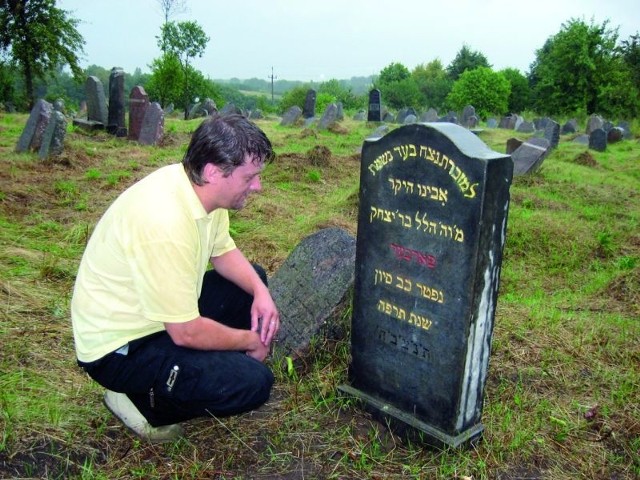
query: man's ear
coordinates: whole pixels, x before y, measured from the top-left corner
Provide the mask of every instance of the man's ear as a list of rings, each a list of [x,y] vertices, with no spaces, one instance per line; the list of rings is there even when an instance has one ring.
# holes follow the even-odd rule
[[[207,163],[203,168],[203,176],[204,180],[208,183],[215,183],[216,180],[222,177],[222,172],[219,167],[211,163]]]

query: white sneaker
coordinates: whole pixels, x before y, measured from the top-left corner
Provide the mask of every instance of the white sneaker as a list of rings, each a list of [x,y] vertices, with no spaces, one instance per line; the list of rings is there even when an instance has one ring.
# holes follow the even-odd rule
[[[107,390],[104,395],[104,402],[107,408],[129,428],[133,432],[141,438],[154,443],[161,443],[174,441],[183,435],[183,428],[178,424],[155,427],[151,426],[137,408],[125,394]]]

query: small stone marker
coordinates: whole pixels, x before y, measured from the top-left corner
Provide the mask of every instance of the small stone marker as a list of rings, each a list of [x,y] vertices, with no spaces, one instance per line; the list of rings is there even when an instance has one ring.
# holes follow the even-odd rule
[[[293,251],[269,282],[269,288],[280,313],[281,329],[277,337],[276,348],[286,355],[298,357],[303,356],[312,338],[321,333],[324,328],[331,328],[326,323],[340,304],[353,284],[355,257],[355,239],[345,231],[339,228],[328,228],[319,231],[304,239]]]
[[[313,89],[309,89],[306,94],[305,101],[302,111],[302,116],[306,119],[315,117],[316,99],[316,91]]]
[[[53,110],[53,105],[43,99],[39,99],[32,109],[24,129],[18,141],[15,151],[19,153],[25,152],[30,150],[35,151],[39,150],[41,146],[43,136],[51,117]]]
[[[381,94],[380,90],[376,89],[372,89],[369,93],[369,99],[368,108],[367,121],[374,122],[382,122],[382,113]]]
[[[445,123],[403,125],[376,141],[365,141],[362,152],[352,331],[352,361],[349,371],[350,384],[338,387],[343,393],[356,397],[369,409],[409,433],[416,430],[425,433],[429,443],[457,446],[477,438],[482,432],[481,416],[507,219],[513,164],[510,156],[492,151],[475,135],[461,126]]]
[[[129,139],[138,140],[141,132],[143,120],[149,101],[148,95],[142,86],[136,86],[131,89],[129,100]]]
[[[302,114],[302,110],[299,106],[295,105],[287,110],[283,116],[280,125],[283,126],[293,126],[298,120]]]
[[[96,122],[106,126],[108,117],[107,107],[105,97],[104,89],[101,81],[96,76],[89,76],[85,83],[85,91],[87,98],[87,120],[90,122]]]
[[[39,151],[39,158],[44,159],[51,156],[57,156],[63,153],[64,141],[66,135],[67,121],[65,116],[62,112],[55,110],[52,114],[50,120],[44,133]]]
[[[164,133],[164,112],[158,102],[153,102],[148,105],[144,116],[140,134],[138,139],[139,143],[146,145],[156,145],[161,140]]]
[[[602,152],[606,151],[607,145],[607,134],[604,129],[600,128],[595,128],[589,135],[589,140],[588,145],[589,149],[590,149]]]

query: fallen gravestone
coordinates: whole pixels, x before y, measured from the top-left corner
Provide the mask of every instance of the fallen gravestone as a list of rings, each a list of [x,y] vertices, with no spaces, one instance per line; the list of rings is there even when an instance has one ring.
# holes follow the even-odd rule
[[[516,176],[532,173],[539,169],[550,150],[550,142],[544,138],[534,137],[524,142],[511,153],[514,165],[514,170],[513,175]]]
[[[367,120],[371,122],[381,122],[383,118],[382,113],[381,92],[377,89],[372,89],[369,93],[369,98]]]
[[[30,115],[16,146],[15,151],[19,153],[30,151],[38,151],[41,146],[43,136],[51,117],[53,110],[53,105],[43,99],[39,99],[31,110]]]
[[[369,410],[388,421],[402,433],[417,439],[421,432],[429,443],[457,446],[474,440],[482,433],[481,417],[507,219],[513,164],[509,156],[492,151],[475,135],[461,126],[444,123],[404,125],[378,140],[364,141],[361,165],[358,228],[351,341],[350,384],[338,387],[342,393],[356,398]]]
[[[276,339],[276,349],[287,356],[300,357],[305,355],[312,339],[318,335],[336,333],[331,331],[340,326],[330,324],[330,321],[352,287],[354,278],[355,250],[355,239],[345,231],[339,228],[328,228],[319,231],[304,239],[294,250],[270,280],[269,287],[273,298],[280,312],[281,328]]]

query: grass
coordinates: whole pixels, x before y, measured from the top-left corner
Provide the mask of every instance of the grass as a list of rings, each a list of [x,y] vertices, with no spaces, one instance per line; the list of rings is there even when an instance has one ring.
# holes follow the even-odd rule
[[[77,265],[95,222],[121,190],[163,164],[179,161],[198,122],[167,119],[167,133],[160,147],[145,147],[101,133],[88,134],[69,126],[64,155],[56,162],[41,162],[36,155],[12,152],[27,116],[0,114],[0,376],[0,477],[109,479],[114,478],[286,478],[547,479],[640,478],[640,146],[636,139],[609,146],[607,152],[589,152],[566,137],[535,174],[514,179],[483,419],[485,430],[482,441],[465,450],[435,450],[401,439],[336,392],[346,379],[349,362],[349,340],[316,340],[305,363],[272,361],[277,378],[271,401],[258,411],[237,417],[199,419],[186,423],[187,437],[171,445],[144,445],[125,430],[101,404],[101,389],[76,367],[68,309]],[[338,130],[321,132],[282,127],[272,119],[258,122],[272,140],[280,157],[264,170],[262,195],[253,197],[245,210],[231,214],[231,229],[237,242],[251,260],[262,263],[272,275],[302,238],[326,226],[339,226],[356,235],[359,147],[375,127],[345,119]],[[487,128],[479,135],[489,146],[500,152],[513,132]],[[318,162],[318,146],[328,150],[329,156]],[[347,325],[351,314],[347,305],[341,319]]]

